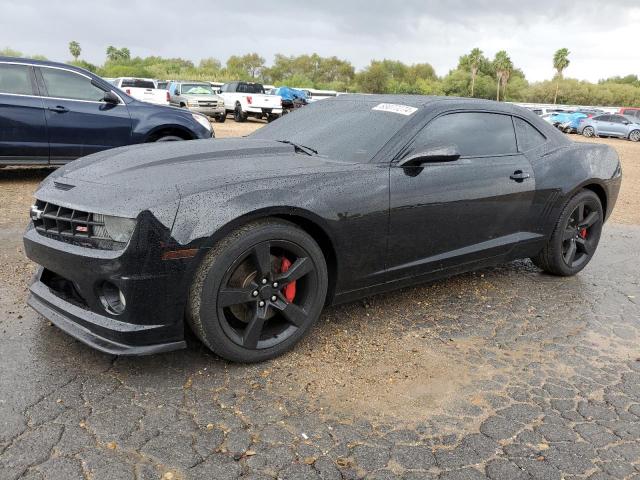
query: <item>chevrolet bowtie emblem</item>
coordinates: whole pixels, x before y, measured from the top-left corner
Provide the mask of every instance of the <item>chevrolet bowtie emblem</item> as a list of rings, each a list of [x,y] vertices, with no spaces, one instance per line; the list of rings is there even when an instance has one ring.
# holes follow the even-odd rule
[[[30,216],[32,220],[40,220],[42,216],[43,212],[43,210],[39,209],[36,205],[32,205],[30,211]]]

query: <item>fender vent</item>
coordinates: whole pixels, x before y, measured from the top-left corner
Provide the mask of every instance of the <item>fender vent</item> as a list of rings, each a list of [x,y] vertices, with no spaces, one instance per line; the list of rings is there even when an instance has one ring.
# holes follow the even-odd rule
[[[67,191],[73,189],[71,188],[75,188],[75,185],[72,185],[54,181],[54,185],[56,189]]]

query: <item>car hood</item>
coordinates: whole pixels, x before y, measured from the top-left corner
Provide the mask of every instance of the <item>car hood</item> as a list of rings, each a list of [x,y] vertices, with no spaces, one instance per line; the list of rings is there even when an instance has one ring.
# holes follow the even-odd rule
[[[222,97],[216,95],[196,94],[198,95],[190,94],[181,94],[180,97],[182,97],[188,100],[193,100],[214,101],[223,101]]]
[[[228,139],[198,140],[137,145],[109,150],[84,157],[61,168],[46,179],[36,194],[39,199],[46,189],[46,200],[70,207],[102,213],[135,216],[141,211],[160,204],[173,202],[188,195],[240,183],[250,184],[258,180],[263,184],[270,179],[278,183],[288,176],[319,174],[352,169],[353,164],[331,160],[321,156],[310,156],[296,152],[293,146],[274,141],[243,138]]]

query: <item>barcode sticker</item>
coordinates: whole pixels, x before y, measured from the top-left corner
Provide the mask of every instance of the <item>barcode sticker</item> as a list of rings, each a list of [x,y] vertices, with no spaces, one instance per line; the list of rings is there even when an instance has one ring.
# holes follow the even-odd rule
[[[376,106],[372,108],[372,110],[383,111],[405,115],[410,115],[417,111],[417,108],[405,105],[386,103],[381,103]]]

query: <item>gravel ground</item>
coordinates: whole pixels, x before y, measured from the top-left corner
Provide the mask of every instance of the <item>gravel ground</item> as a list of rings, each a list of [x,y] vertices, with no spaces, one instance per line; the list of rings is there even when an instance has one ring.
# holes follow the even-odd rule
[[[34,267],[22,256],[21,235],[34,189],[48,169],[0,170],[2,213],[0,220],[0,404],[0,479],[201,479],[333,479],[350,478],[401,479],[640,478],[640,239],[639,144],[599,139],[617,148],[623,161],[624,178],[621,196],[594,260],[579,276],[564,280],[542,274],[526,260],[325,310],[315,330],[294,351],[276,360],[253,366],[235,365],[218,360],[193,339],[185,351],[144,358],[113,357],[93,351],[59,331],[25,306],[26,285]],[[239,125],[230,120],[214,126],[219,136],[246,134],[262,124],[252,121]]]

